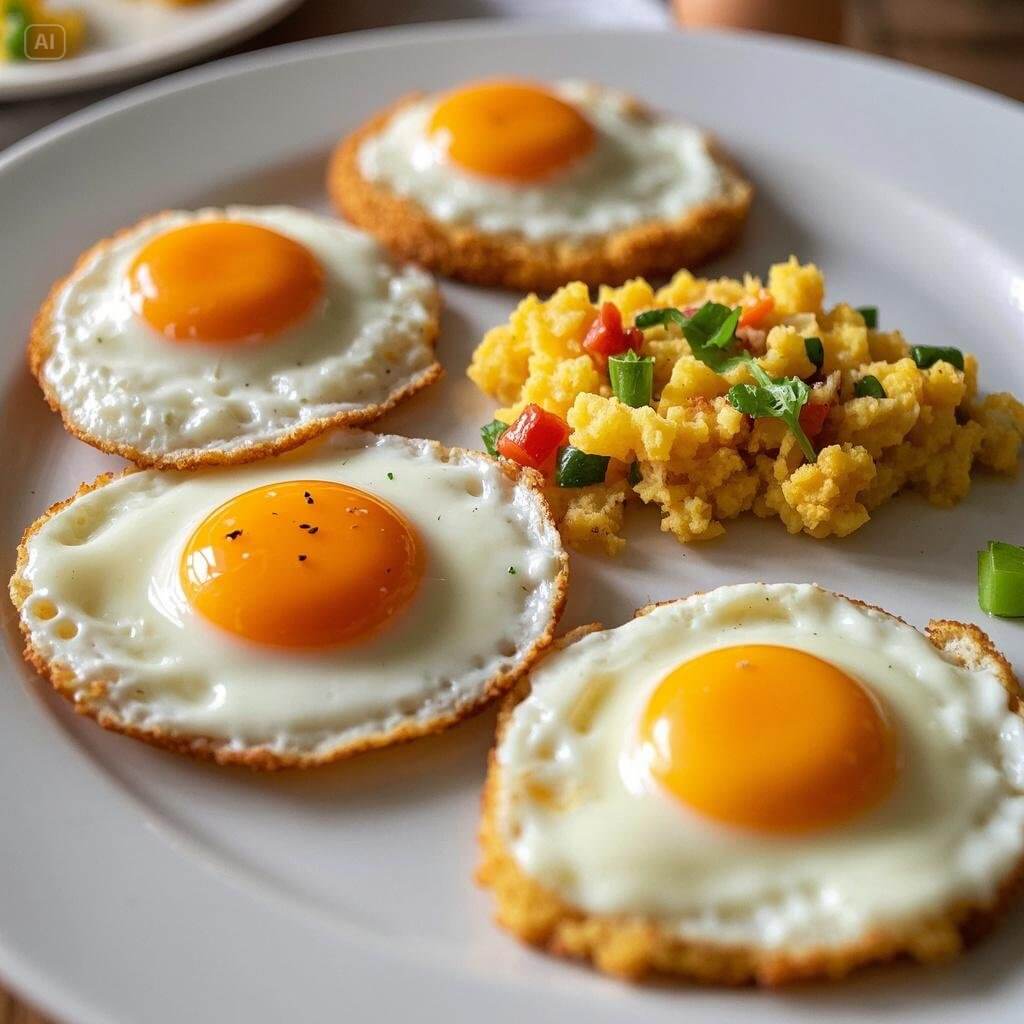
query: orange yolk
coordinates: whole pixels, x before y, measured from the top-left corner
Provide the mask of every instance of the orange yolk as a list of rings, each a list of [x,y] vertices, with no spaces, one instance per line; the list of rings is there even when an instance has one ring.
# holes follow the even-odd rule
[[[413,526],[390,504],[364,491],[338,483],[304,480],[267,485],[238,495],[212,512],[193,533],[181,557],[180,576],[186,597],[194,609],[213,624],[252,642],[286,647],[317,647],[364,639],[397,615],[412,600],[422,578],[425,556]]]
[[[804,652],[780,646],[752,645],[715,650],[682,664],[666,676],[650,698],[641,721],[640,742],[653,776],[667,791],[694,810],[723,823],[769,833],[800,833],[839,824],[869,809],[887,795],[897,774],[897,754],[894,736],[878,704],[861,684],[830,664]]]
[[[596,135],[591,124],[576,108],[541,88],[527,83],[507,81],[495,81],[471,85],[448,94],[435,109],[429,125],[431,134],[444,130],[449,136],[448,154],[452,161],[470,172],[516,183],[530,182],[549,176],[590,151]]]
[[[171,341],[226,343],[263,340],[281,332],[305,319],[324,292],[324,270],[306,246],[262,226],[234,221],[203,221],[167,231],[148,242],[137,255],[127,273],[134,310],[152,327]]]

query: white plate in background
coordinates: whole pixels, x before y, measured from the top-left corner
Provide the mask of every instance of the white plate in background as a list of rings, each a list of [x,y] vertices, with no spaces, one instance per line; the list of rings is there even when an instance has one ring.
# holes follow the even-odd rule
[[[0,62],[0,101],[43,97],[106,85],[131,78],[150,75],[193,62],[261,31],[296,7],[301,0],[213,0],[180,6],[155,0],[76,0],[68,4],[84,12],[88,24],[86,41],[80,53],[64,60]]]
[[[107,733],[77,716],[21,662],[13,609],[3,601],[5,633],[0,663],[0,974],[31,1000],[74,1024],[337,1020],[539,1022],[747,1022],[757,1024],[878,1021],[1011,1024],[1024,1004],[1024,913],[1015,910],[994,937],[951,967],[875,969],[837,986],[815,985],[777,993],[623,985],[526,950],[491,923],[491,900],[471,883],[479,793],[494,717],[489,713],[440,736],[317,771],[264,776],[198,764]],[[84,247],[155,209],[213,203],[293,203],[326,211],[322,173],[331,144],[376,109],[405,92],[498,73],[599,79],[715,129],[759,186],[747,236],[711,273],[759,271],[794,252],[826,269],[830,299],[878,305],[883,326],[901,326],[914,342],[960,345],[980,355],[982,388],[1024,391],[1024,189],[1024,118],[1018,105],[936,76],[835,49],[762,37],[451,25],[320,41],[238,58],[143,87],[49,128],[0,157],[1,309],[0,435],[3,439],[2,574],[10,573],[21,529],[80,482],[119,464],[65,435],[25,370],[21,347],[36,305]],[[744,519],[713,543],[683,547],[659,531],[652,509],[630,513],[629,549],[617,560],[572,554],[573,582],[564,628],[595,619],[619,624],[640,604],[744,579],[815,581],[888,608],[920,626],[931,616],[978,620],[974,551],[990,538],[1022,541],[1019,482],[981,477],[962,505],[941,511],[910,495],[890,502],[851,538],[823,542],[788,536],[778,521]],[[448,375],[380,423],[381,429],[473,445],[494,408],[463,373],[474,343],[518,301],[515,294],[447,284],[440,354]],[[1024,666],[1024,624],[989,619],[982,624],[1012,659]]]

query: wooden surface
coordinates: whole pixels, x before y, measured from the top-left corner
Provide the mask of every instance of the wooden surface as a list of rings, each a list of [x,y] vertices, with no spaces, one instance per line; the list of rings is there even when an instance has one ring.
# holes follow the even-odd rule
[[[845,38],[849,45],[947,73],[1024,101],[1024,3],[1019,0],[847,0]],[[253,49],[350,30],[411,21],[436,20],[436,9],[448,5],[412,0],[388,4],[375,0],[354,0],[340,5],[333,0],[309,0],[296,12],[240,49]],[[0,108],[0,148],[13,140],[109,92]],[[52,1024],[46,1020],[0,988],[0,1024]],[[480,12],[470,4],[465,6],[463,16]]]
[[[15,998],[0,990],[0,1024],[51,1024],[47,1019],[37,1014],[26,1005]]]

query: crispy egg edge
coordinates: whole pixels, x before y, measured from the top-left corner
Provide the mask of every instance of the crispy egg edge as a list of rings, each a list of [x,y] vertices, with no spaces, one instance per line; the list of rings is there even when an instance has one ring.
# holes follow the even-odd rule
[[[571,280],[582,280],[593,286],[620,283],[633,276],[657,276],[685,266],[693,268],[729,248],[739,237],[753,200],[754,186],[713,138],[707,137],[712,158],[728,173],[728,188],[723,197],[692,207],[677,219],[650,221],[578,241],[562,238],[533,242],[514,232],[488,233],[468,225],[448,225],[434,219],[419,204],[362,177],[357,154],[365,139],[382,131],[396,112],[424,97],[424,93],[408,94],[372,117],[338,144],[328,164],[327,185],[333,206],[343,218],[375,236],[395,257],[418,263],[439,274],[477,284],[529,291],[550,291]],[[636,117],[650,118],[656,116],[635,98],[628,109]]]
[[[908,956],[921,963],[945,962],[988,933],[1024,890],[1024,859],[1000,882],[995,897],[985,904],[962,900],[900,928],[877,929],[846,945],[790,952],[687,940],[641,916],[594,914],[572,905],[538,883],[521,869],[502,839],[498,816],[502,780],[497,756],[516,706],[530,694],[530,679],[526,675],[504,699],[499,710],[495,741],[489,754],[478,835],[480,858],[475,876],[478,884],[493,891],[496,922],[525,943],[562,958],[587,961],[603,973],[634,982],[657,977],[713,985],[775,987],[813,979],[838,980],[860,967]],[[1024,693],[1008,660],[977,625],[935,618],[929,622],[923,634],[941,655],[964,669],[992,671],[1006,691],[1008,710],[1024,719]],[[598,622],[573,629],[550,646],[549,652],[560,650],[604,626]],[[903,619],[879,607],[814,585],[835,598],[909,626]],[[635,618],[688,598],[676,598],[643,606],[634,613]]]
[[[71,497],[54,503],[25,530],[18,547],[16,569],[9,583],[9,595],[19,614],[19,624],[25,643],[23,658],[62,696],[72,703],[76,711],[95,720],[101,727],[166,750],[223,765],[239,765],[262,771],[316,767],[328,764],[368,751],[383,748],[440,732],[476,714],[499,697],[509,692],[551,645],[568,596],[569,557],[564,548],[559,552],[559,569],[554,581],[554,593],[546,626],[516,665],[491,677],[471,700],[424,722],[412,715],[387,732],[362,737],[335,747],[323,754],[279,754],[262,745],[239,749],[230,747],[229,740],[203,736],[182,736],[161,728],[140,728],[123,721],[103,705],[103,681],[96,681],[90,693],[79,692],[74,671],[64,664],[47,659],[31,642],[30,629],[21,612],[33,589],[23,574],[28,562],[28,545],[32,538],[50,519],[84,495],[142,470],[134,465],[119,473],[103,473],[90,483],[82,483]],[[535,471],[503,460],[499,465],[507,480],[530,491],[544,520],[556,537],[557,528],[543,492],[543,478]],[[467,449],[445,446],[435,441],[419,441],[444,461],[453,456],[491,461],[487,455]]]
[[[286,452],[333,428],[366,426],[378,420],[398,405],[441,377],[444,371],[436,356],[442,306],[441,291],[435,287],[432,298],[433,305],[423,339],[434,354],[433,362],[410,381],[393,390],[384,402],[352,410],[345,410],[299,424],[270,440],[228,448],[200,449],[179,449],[161,453],[148,453],[129,444],[111,442],[98,437],[85,430],[74,421],[72,410],[66,409],[46,380],[44,369],[52,351],[51,321],[54,309],[64,289],[98,257],[125,237],[174,212],[164,209],[92,245],[79,256],[69,273],[53,284],[32,322],[26,352],[29,369],[37,381],[50,408],[61,416],[63,426],[70,434],[97,449],[120,456],[143,468],[190,470],[206,466],[243,464]]]

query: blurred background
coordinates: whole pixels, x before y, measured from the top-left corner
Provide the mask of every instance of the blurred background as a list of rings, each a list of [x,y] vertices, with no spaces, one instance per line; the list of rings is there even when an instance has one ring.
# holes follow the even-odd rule
[[[305,0],[275,25],[212,58],[307,39],[366,29],[459,19],[525,19],[674,28],[728,27],[816,38],[937,70],[1024,101],[1024,0]],[[137,83],[138,79],[110,87],[40,100],[0,101],[0,150],[62,116]],[[46,0],[51,4],[73,8],[77,0]],[[194,8],[214,6],[223,0],[205,0]],[[130,0],[104,0],[113,8]],[[0,0],[0,12],[6,4],[21,0]],[[4,64],[0,61],[0,98]],[[179,64],[190,62],[185,54]]]
[[[305,0],[269,29],[211,58],[351,31],[456,19],[523,19],[639,26],[669,30],[713,27],[772,32],[811,38],[889,57],[945,73],[1024,101],[1024,0]],[[110,87],[41,99],[0,102],[0,150],[65,115],[138,83],[138,79]],[[49,1024],[24,1004],[0,987],[0,1024]],[[60,6],[74,7],[74,0],[63,0]],[[6,13],[5,0],[0,0],[0,12]],[[112,6],[127,0],[107,0]],[[190,63],[187,53],[179,63]]]

